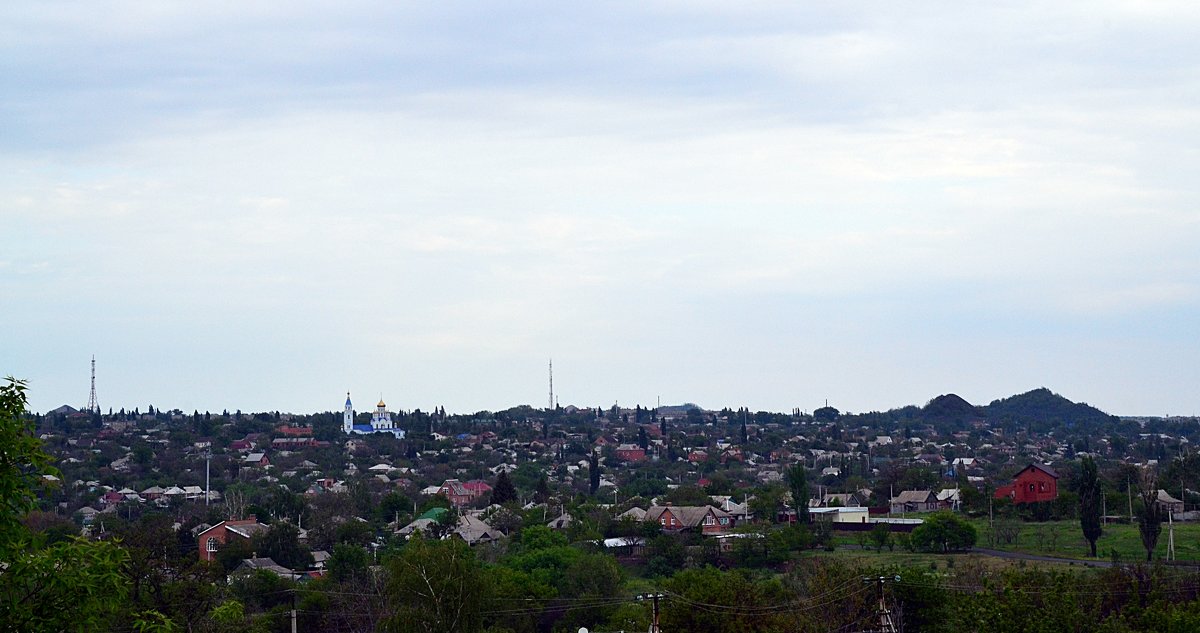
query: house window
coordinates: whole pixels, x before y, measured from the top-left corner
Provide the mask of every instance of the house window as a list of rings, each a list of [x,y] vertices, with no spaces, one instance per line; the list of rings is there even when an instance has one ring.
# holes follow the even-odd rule
[[[728,523],[728,518],[721,518],[719,521],[721,525],[727,525]]]
[[[704,525],[708,526],[715,525],[714,521],[713,516],[709,515],[705,517],[704,521]]]
[[[209,537],[206,542],[206,550],[209,552],[216,552],[219,542],[216,537]]]

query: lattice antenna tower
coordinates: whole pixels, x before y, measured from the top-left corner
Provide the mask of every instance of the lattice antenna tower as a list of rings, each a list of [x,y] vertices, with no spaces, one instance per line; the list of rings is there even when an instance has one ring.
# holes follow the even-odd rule
[[[100,409],[98,403],[96,391],[96,372],[95,368],[96,364],[94,354],[91,360],[91,385],[89,399],[86,409],[88,412],[99,413]]]
[[[553,368],[552,357],[549,361],[549,393],[548,410],[552,411],[555,409],[555,405],[553,383]]]

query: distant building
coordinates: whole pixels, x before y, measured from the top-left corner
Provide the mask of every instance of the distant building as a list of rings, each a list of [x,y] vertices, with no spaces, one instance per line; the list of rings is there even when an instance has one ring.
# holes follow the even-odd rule
[[[890,511],[894,514],[918,512],[933,512],[939,509],[940,504],[937,495],[929,490],[906,490],[890,500]]]
[[[250,515],[247,519],[223,521],[200,532],[197,536],[199,559],[203,561],[213,561],[220,546],[234,540],[241,540],[248,541],[255,535],[268,529],[268,527],[258,523],[254,515]]]
[[[1182,500],[1173,497],[1165,490],[1159,488],[1155,502],[1164,512],[1176,514],[1184,512],[1184,504]]]
[[[722,534],[732,529],[735,524],[735,519],[731,514],[712,506],[651,506],[646,512],[644,520],[659,523],[665,532],[697,531],[704,535]]]
[[[1057,498],[1057,480],[1059,476],[1051,467],[1040,464],[1030,464],[1014,476],[1013,483],[998,488],[994,494],[994,498],[1010,498],[1017,504],[1051,501]]]
[[[636,462],[644,461],[647,459],[646,450],[635,444],[620,444],[615,451],[616,457],[625,461]]]
[[[398,439],[404,439],[405,431],[396,427],[393,423],[390,412],[387,411],[386,405],[382,399],[378,403],[369,424],[362,425],[354,424],[354,411],[349,392],[347,392],[343,424],[343,431],[347,434],[361,434],[390,433]]]

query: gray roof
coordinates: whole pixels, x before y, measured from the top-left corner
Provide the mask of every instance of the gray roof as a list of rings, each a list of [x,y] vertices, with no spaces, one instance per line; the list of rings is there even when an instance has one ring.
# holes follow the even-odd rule
[[[235,572],[242,571],[264,570],[272,572],[280,576],[291,577],[295,572],[278,564],[270,558],[250,558],[248,559],[243,559],[242,563],[234,570]]]
[[[929,490],[907,490],[902,492],[891,500],[892,503],[925,503],[937,501],[937,496]]]
[[[685,528],[697,527],[701,525],[704,518],[711,512],[713,516],[719,518],[724,517],[728,518],[733,516],[715,506],[653,506],[646,512],[645,521],[658,521],[664,512],[669,511],[680,523]]]
[[[480,519],[469,515],[464,515],[459,517],[458,526],[453,533],[472,545],[476,543],[494,540],[502,537],[502,534]]]

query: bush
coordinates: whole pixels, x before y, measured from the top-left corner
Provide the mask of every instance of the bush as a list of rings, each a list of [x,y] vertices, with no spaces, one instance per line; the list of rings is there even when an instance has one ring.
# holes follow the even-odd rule
[[[911,535],[911,543],[915,548],[930,551],[950,551],[967,550],[974,546],[977,536],[974,526],[965,520],[950,512],[943,511],[935,513],[926,518],[923,524],[914,529]]]

